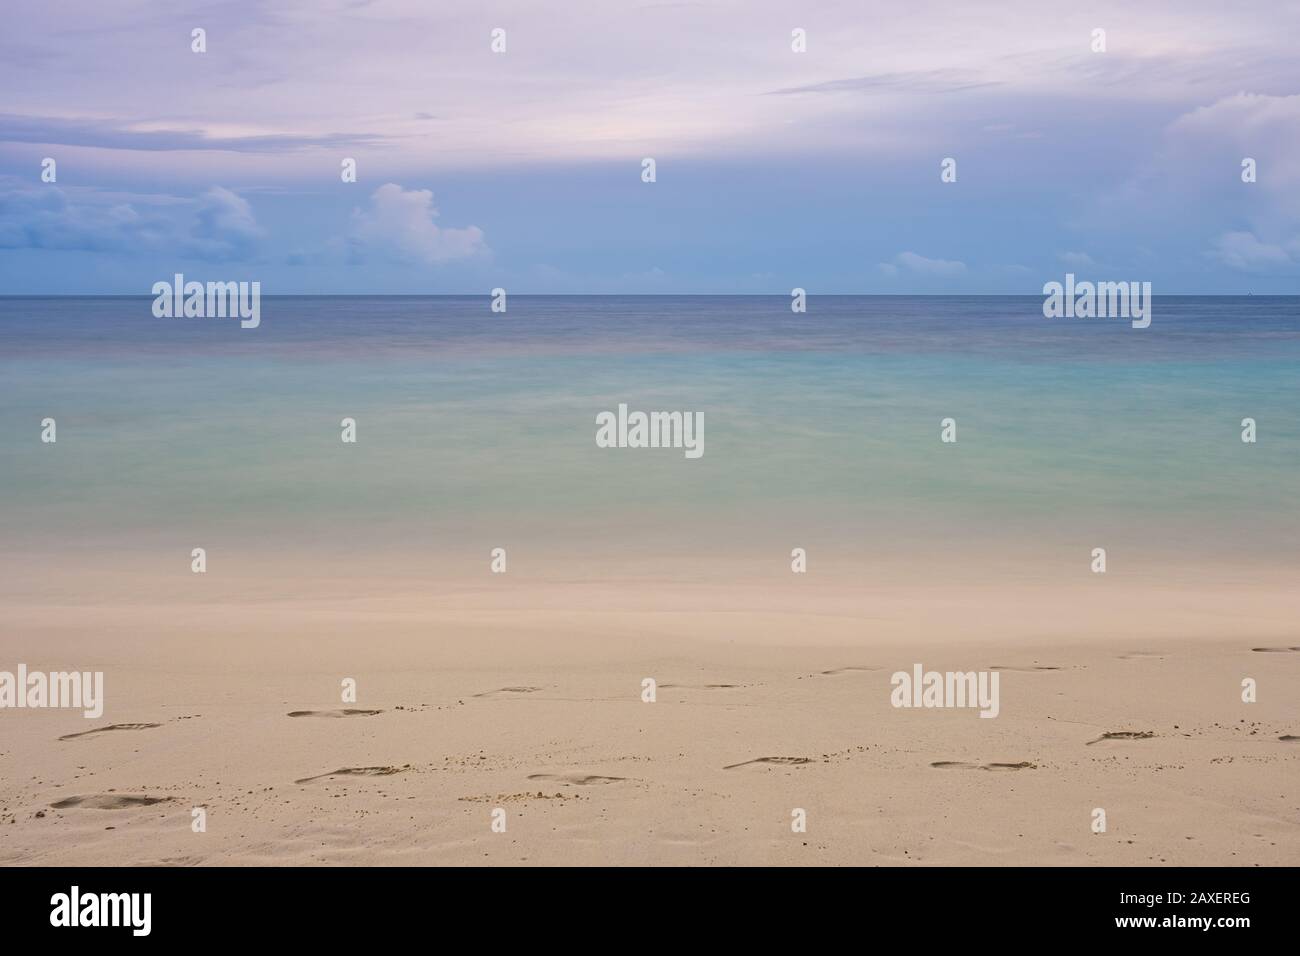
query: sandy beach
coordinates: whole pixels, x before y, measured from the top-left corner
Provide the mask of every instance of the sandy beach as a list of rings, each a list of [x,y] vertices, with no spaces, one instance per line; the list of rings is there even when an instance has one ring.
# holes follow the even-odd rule
[[[1295,785],[1300,758],[1300,645],[1282,580],[1224,588],[1197,581],[1165,586],[966,585],[943,588],[788,579],[774,575],[746,586],[711,583],[466,582],[419,594],[404,579],[335,585],[237,601],[231,593],[209,603],[160,585],[129,593],[111,576],[80,605],[57,603],[12,567],[6,650],[32,667],[104,669],[107,707],[98,721],[64,709],[7,712],[0,754],[0,864],[380,864],[1293,865],[1300,861],[1300,806]],[[893,708],[889,675],[917,664],[944,670],[997,670],[1001,683],[1000,714],[988,721],[969,709]],[[1241,702],[1241,679],[1257,681],[1258,702]],[[340,681],[357,680],[356,702],[341,701]],[[193,832],[193,809],[206,810],[206,832]],[[791,830],[794,810],[806,811],[806,833]],[[1093,833],[1094,809],[1105,809],[1106,832]],[[656,681],[656,701],[642,701],[644,678]],[[505,833],[491,829],[496,809],[504,810]]]

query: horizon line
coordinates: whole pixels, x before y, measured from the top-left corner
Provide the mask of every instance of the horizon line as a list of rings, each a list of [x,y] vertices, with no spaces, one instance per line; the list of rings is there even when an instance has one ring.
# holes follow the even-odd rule
[[[780,292],[764,293],[663,293],[507,292],[511,298],[789,298],[791,293]],[[1044,293],[999,293],[977,292],[917,293],[881,293],[847,292],[821,293],[805,292],[808,298],[1014,298],[1041,299]],[[428,293],[396,293],[374,292],[340,293],[263,293],[264,298],[493,298],[490,292]],[[156,299],[153,293],[34,293],[0,293],[0,300],[11,299],[59,298],[74,299]],[[1153,297],[1174,298],[1296,298],[1300,296],[1299,291],[1288,293],[1206,293],[1186,292],[1152,293]]]

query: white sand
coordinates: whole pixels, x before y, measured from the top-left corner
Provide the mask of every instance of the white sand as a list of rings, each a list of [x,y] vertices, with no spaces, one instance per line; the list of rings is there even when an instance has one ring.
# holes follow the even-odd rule
[[[410,591],[410,582],[335,582],[307,596],[207,585],[217,601],[163,588],[80,587],[84,604],[53,597],[56,587],[15,573],[9,579],[1,668],[105,670],[108,707],[99,721],[71,711],[0,710],[0,864],[1062,864],[1297,865],[1300,855],[1300,739],[1300,696],[1300,633],[1285,580],[1218,588],[1204,581],[1173,584],[924,588],[777,578],[751,586],[485,581],[472,588]],[[981,720],[974,711],[891,708],[889,676],[918,662],[934,670],[1002,669],[999,717]],[[344,768],[396,768],[395,774],[324,776]],[[340,702],[341,678],[358,680],[357,703]],[[191,808],[207,808],[207,833],[191,832]],[[1257,679],[1258,703],[1240,701],[1242,678]],[[657,703],[640,701],[643,677],[659,682]],[[807,833],[791,832],[792,809],[807,810]],[[1152,732],[1146,739],[1095,740],[1108,732]],[[1106,809],[1107,833],[1091,832],[1093,808]],[[493,808],[506,809],[506,833],[490,830]],[[119,723],[151,726],[58,738]],[[112,808],[134,796],[166,798],[157,804]],[[773,757],[807,759],[806,763],[746,763]],[[330,717],[344,707],[381,712]]]

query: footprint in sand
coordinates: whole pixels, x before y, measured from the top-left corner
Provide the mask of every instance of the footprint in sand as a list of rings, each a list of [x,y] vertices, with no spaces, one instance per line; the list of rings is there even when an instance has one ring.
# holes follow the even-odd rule
[[[155,797],[144,795],[130,795],[109,793],[67,797],[51,804],[52,808],[60,809],[73,808],[81,808],[111,810],[148,806],[173,800],[173,797]]]
[[[1016,771],[1024,769],[1037,769],[1037,765],[1028,761],[1013,763],[994,762],[982,764],[954,761],[938,761],[930,763],[931,767],[943,769],[963,769],[993,771]]]
[[[542,690],[544,688],[533,686],[510,686],[473,695],[476,698],[489,698],[504,695],[514,695],[534,693]]]
[[[355,767],[343,768],[330,772],[310,777],[299,779],[293,782],[301,784],[323,779],[337,777],[364,776],[385,776],[404,772],[410,765],[402,767],[383,766],[373,767]]]
[[[347,708],[343,709],[320,711],[305,710],[290,712],[286,715],[293,718],[313,716],[317,717],[336,718],[356,716],[371,716],[383,713],[383,709],[376,709],[372,710]]]
[[[1149,739],[1155,736],[1154,731],[1121,731],[1119,732],[1106,732],[1094,740],[1088,741],[1086,745],[1090,745],[1107,740],[1130,740]]]
[[[110,731],[124,731],[150,729],[160,727],[161,723],[124,723],[116,724],[61,736],[57,739],[63,741],[93,735]]]
[[[1300,652],[1300,646],[1291,646],[1289,647],[1257,647],[1250,649],[1254,652],[1271,653]]]
[[[753,759],[724,767],[725,770],[756,764],[766,764],[784,766],[794,766],[814,763],[813,758],[784,756],[768,756]]]
[[[626,778],[610,776],[573,774],[554,774],[538,773],[527,776],[531,780],[546,780],[579,786],[602,785],[623,782]]]

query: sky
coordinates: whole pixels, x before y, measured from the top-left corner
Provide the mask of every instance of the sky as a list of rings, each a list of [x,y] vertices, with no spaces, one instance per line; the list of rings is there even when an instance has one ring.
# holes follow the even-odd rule
[[[188,279],[261,281],[263,294],[398,293],[776,293],[1037,293],[1069,272],[1094,281],[1150,281],[1156,294],[1300,293],[1300,60],[1290,48],[1300,31],[1300,0],[1229,3],[1198,0],[803,2],[764,0],[658,3],[595,0],[439,2],[432,0],[115,0],[13,5],[0,41],[0,294],[145,294],[178,271]],[[1254,159],[1255,182],[1242,182],[1244,159]],[[342,181],[346,159],[356,161],[356,182]],[[654,159],[655,182],[642,181],[645,159]],[[955,182],[940,177],[947,158],[955,160]],[[493,51],[494,30],[504,31],[504,52]],[[194,30],[204,30],[205,51],[195,52]]]

